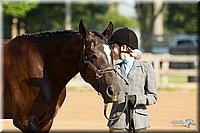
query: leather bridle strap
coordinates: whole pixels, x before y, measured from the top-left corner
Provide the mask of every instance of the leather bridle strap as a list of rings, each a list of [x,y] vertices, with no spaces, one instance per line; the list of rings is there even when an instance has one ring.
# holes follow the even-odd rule
[[[91,63],[92,62],[88,60],[87,57],[88,56],[85,56],[84,61],[87,65],[88,63],[88,65],[91,69],[95,71],[96,75],[96,79],[98,79],[102,78],[105,73],[110,72],[114,72],[112,71],[116,72],[117,71],[113,68],[99,69],[95,68],[97,67],[95,66]]]
[[[106,115],[108,104],[109,103],[104,104],[104,115],[107,120],[113,120],[111,121],[118,119],[119,119],[119,118],[126,110],[128,106],[128,98],[126,93],[125,98],[125,104],[123,109],[121,113],[120,111],[120,114],[112,118],[108,118],[107,113]]]

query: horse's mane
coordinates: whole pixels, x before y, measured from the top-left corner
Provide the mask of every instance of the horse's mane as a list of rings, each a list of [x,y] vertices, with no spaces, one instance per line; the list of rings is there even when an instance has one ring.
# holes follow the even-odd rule
[[[25,37],[30,39],[31,40],[39,42],[39,44],[45,44],[42,46],[58,46],[62,45],[68,41],[72,39],[72,37],[77,36],[77,35],[80,36],[80,32],[79,31],[69,30],[60,30],[58,31],[45,31],[32,33],[28,33],[17,36],[16,38],[21,38]],[[104,36],[95,31],[92,31],[92,33],[96,36],[97,36],[101,39],[103,39]]]
[[[63,40],[68,39],[68,38],[76,35],[80,32],[77,31],[69,30],[62,30],[58,31],[45,31],[33,33],[29,33],[23,34],[17,37],[26,37],[38,40],[39,41],[45,41],[47,42]]]
[[[33,36],[37,37],[42,36],[53,36],[57,34],[73,35],[75,35],[79,32],[71,30],[70,30],[61,30],[57,31],[46,31],[31,33],[26,33],[19,36]]]
[[[59,35],[59,39],[63,38],[62,37],[66,38],[74,36],[80,33],[78,32],[80,31],[68,30],[60,30],[58,31],[46,31],[31,33],[27,33],[17,36],[20,37],[25,37],[36,38],[38,40],[43,40],[45,41],[51,39],[49,40],[57,38]],[[101,39],[103,39],[103,35],[102,35],[95,31],[92,31],[93,34],[97,36]]]

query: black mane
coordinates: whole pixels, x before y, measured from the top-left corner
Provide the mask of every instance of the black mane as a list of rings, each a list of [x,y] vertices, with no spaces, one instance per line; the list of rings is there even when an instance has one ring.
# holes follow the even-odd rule
[[[30,39],[33,40],[40,42],[43,42],[41,43],[46,42],[43,44],[52,44],[53,42],[53,45],[61,45],[74,36],[79,35],[80,35],[78,31],[66,30],[62,30],[60,31],[45,31],[33,33],[29,33],[18,36],[19,37],[25,37]]]
[[[62,34],[72,36],[70,35],[75,35],[80,32],[76,31],[70,30],[61,30],[59,31],[45,31],[32,33],[28,33],[20,35],[21,36],[30,36],[34,37],[49,36],[53,36]]]

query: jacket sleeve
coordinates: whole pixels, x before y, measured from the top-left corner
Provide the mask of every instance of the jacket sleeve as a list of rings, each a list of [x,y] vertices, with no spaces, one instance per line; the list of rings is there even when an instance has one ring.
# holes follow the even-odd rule
[[[156,82],[154,70],[152,65],[150,64],[147,65],[146,77],[144,89],[144,94],[136,95],[136,105],[140,104],[151,105],[156,103],[157,101],[157,96],[156,92],[157,92]]]

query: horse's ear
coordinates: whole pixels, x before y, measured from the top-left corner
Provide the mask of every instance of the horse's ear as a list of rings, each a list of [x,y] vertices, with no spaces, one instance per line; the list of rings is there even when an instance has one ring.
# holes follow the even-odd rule
[[[108,26],[107,27],[103,32],[102,35],[103,35],[107,38],[108,38],[112,35],[113,29],[113,23],[110,21]]]
[[[81,35],[85,38],[86,38],[89,33],[87,29],[85,27],[82,20],[81,20],[79,24],[79,31]]]

